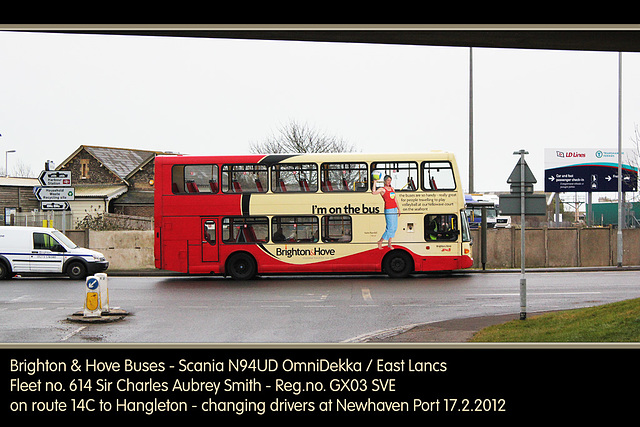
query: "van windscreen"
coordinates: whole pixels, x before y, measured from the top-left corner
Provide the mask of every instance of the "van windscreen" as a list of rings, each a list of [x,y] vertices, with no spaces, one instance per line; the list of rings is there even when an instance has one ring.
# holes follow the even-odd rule
[[[64,245],[71,249],[77,248],[77,245],[66,236],[62,233],[56,230],[52,231],[52,233],[55,237],[61,241]]]

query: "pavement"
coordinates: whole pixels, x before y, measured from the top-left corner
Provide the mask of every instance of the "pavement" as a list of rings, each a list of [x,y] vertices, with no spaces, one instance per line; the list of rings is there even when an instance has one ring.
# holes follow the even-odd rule
[[[376,332],[351,339],[347,342],[382,343],[461,343],[468,342],[473,336],[477,332],[486,327],[519,319],[520,313],[500,315],[454,319],[424,324],[417,324]]]

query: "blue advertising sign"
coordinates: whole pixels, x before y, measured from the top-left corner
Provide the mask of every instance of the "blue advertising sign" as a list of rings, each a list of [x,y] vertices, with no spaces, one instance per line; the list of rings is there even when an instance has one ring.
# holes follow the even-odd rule
[[[590,148],[581,149],[545,149],[545,192],[618,192],[618,149],[613,150]],[[638,170],[637,166],[630,165],[630,156],[624,153],[631,153],[631,150],[623,150],[622,175],[622,192],[637,192]]]

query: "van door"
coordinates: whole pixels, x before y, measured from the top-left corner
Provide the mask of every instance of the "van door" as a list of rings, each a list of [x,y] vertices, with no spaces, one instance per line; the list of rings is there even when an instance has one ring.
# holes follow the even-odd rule
[[[218,218],[202,218],[201,230],[202,240],[202,262],[216,262],[219,260],[218,249],[218,238],[217,234],[218,226]]]
[[[33,235],[33,247],[30,259],[30,272],[62,272],[62,268],[64,259],[64,254],[66,250],[54,237],[46,233],[34,232]]]

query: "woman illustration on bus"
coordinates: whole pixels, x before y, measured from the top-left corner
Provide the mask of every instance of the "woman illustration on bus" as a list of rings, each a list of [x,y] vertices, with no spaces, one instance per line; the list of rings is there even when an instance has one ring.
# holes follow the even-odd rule
[[[376,189],[376,181],[374,178],[372,194],[380,194],[384,201],[384,207],[386,226],[385,231],[381,238],[377,243],[379,249],[382,249],[383,240],[387,240],[389,248],[393,250],[392,240],[395,236],[396,231],[400,214],[399,204],[396,198],[396,194],[394,189],[391,185],[392,178],[388,175],[384,175],[384,186]]]

